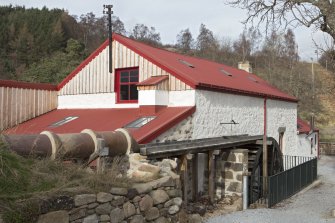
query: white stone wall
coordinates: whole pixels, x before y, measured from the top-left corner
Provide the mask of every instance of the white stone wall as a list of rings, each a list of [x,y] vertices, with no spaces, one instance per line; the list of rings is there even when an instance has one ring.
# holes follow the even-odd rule
[[[305,156],[314,157],[318,155],[318,134],[319,133],[315,132],[308,136],[307,134],[299,134],[298,136],[298,140],[299,156]],[[312,140],[312,145],[311,143]]]
[[[262,135],[264,130],[264,99],[262,98],[216,92],[200,90],[196,90],[195,94],[196,112],[194,113],[193,124],[193,139],[205,138],[226,135],[238,135],[242,134],[257,135]],[[297,107],[296,103],[273,100],[267,99],[267,135],[274,138],[278,141],[279,137],[278,128],[282,126],[286,128],[283,141],[284,150],[284,154],[296,155],[298,153],[297,148]],[[232,119],[239,124],[233,125],[219,123],[230,123]]]
[[[263,99],[253,97],[236,95],[202,90],[196,90],[196,110],[193,123],[194,125],[193,138],[197,139],[227,135],[236,135],[243,134],[258,135],[263,134]],[[234,125],[226,124],[219,124],[222,123],[230,123],[232,119],[239,124]]]
[[[278,130],[281,126],[286,128],[283,138],[283,151],[282,151],[284,155],[298,155],[301,153],[298,151],[297,142],[297,103],[286,102],[284,101],[273,100],[267,99],[267,132],[268,136],[274,137],[278,143],[279,141],[279,134]]]
[[[193,118],[192,114],[191,116],[190,116],[167,131],[162,134],[154,140],[153,139],[152,143],[156,143],[170,141],[176,141],[187,140],[192,139],[193,131],[193,126],[192,124]]]
[[[173,107],[182,106],[194,106],[195,104],[195,90],[186,90],[182,91],[169,91],[169,106]]]

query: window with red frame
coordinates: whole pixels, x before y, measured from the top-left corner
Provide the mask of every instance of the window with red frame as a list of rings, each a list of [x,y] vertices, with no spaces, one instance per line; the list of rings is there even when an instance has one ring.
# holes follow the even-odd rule
[[[122,103],[137,103],[138,101],[138,94],[137,85],[139,82],[139,73],[138,68],[133,68],[129,69],[125,69],[117,70],[116,73],[116,85],[115,85],[117,96],[117,102]]]

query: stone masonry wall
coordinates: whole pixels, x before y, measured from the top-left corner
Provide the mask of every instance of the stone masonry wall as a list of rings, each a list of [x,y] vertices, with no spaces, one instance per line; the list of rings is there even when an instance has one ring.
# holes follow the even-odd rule
[[[182,202],[179,177],[167,176],[147,183],[136,184],[129,188],[111,188],[110,193],[102,192],[95,194],[82,194],[66,199],[66,206],[58,205],[60,210],[54,210],[52,211],[44,210],[44,214],[39,217],[38,223],[82,223],[96,223],[100,222],[123,223],[136,223],[157,222],[161,223],[168,222],[178,222],[177,214],[181,208]]]
[[[235,150],[225,151],[221,155],[217,157],[216,166],[216,198],[221,199],[225,196],[242,196],[242,189],[243,185],[242,183],[243,179],[243,175],[248,171],[248,150],[244,149],[233,149]]]
[[[164,133],[155,139],[152,143],[166,142],[169,141],[176,141],[187,140],[192,139],[193,129],[193,125],[192,123],[193,117],[192,115],[190,116]]]

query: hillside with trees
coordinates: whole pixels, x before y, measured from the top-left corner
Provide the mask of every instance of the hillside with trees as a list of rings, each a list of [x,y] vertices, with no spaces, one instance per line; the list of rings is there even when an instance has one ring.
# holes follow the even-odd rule
[[[298,50],[298,45],[295,40],[294,32],[288,29],[283,32],[273,30],[264,35],[257,29],[253,28],[242,30],[240,36],[236,39],[230,39],[223,36],[216,36],[204,23],[200,25],[198,34],[195,38],[187,27],[176,34],[176,45],[162,44],[159,32],[153,27],[142,24],[137,24],[131,28],[125,27],[124,23],[117,17],[113,16],[113,31],[153,46],[163,48],[185,54],[215,61],[236,67],[238,62],[249,60],[253,66],[253,72],[260,76],[275,86],[286,92],[299,98],[298,109],[299,115],[307,121],[311,114],[315,114],[318,124],[332,135],[335,131],[328,127],[334,124],[335,103],[332,97],[335,87],[334,71],[335,71],[334,54],[332,50],[323,51],[318,64],[314,64],[314,81],[312,77],[312,64],[300,61]],[[0,79],[13,79],[33,82],[58,83],[77,66],[107,38],[107,22],[106,17],[97,17],[92,13],[79,16],[72,16],[66,11],[59,9],[27,9],[23,7],[3,6],[0,9],[1,20],[0,27]]]

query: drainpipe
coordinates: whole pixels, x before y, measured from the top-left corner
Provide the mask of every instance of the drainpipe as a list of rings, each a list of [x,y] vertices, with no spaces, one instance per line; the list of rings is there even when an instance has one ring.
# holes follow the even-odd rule
[[[268,156],[267,151],[267,98],[264,98],[264,122],[263,139],[263,181],[264,195],[266,195],[267,191],[267,182],[266,178],[268,175],[267,160]]]

